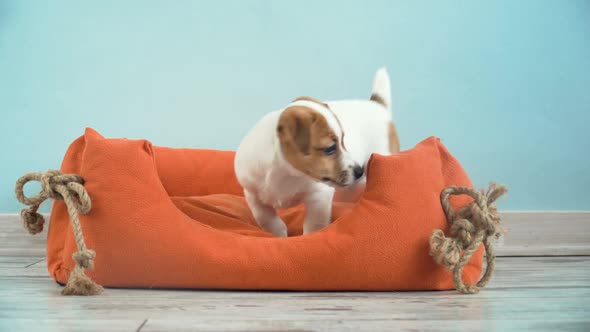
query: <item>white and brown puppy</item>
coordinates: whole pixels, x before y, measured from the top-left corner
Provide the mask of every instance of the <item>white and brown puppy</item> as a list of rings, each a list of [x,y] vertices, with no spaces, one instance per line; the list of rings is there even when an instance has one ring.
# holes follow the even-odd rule
[[[353,100],[321,102],[309,97],[300,97],[281,110],[272,112],[263,117],[245,137],[238,148],[235,158],[235,170],[238,181],[244,189],[245,198],[258,224],[265,230],[282,237],[288,236],[286,226],[274,209],[290,207],[301,203],[305,203],[304,234],[323,228],[330,223],[331,209],[335,188],[344,188],[363,181],[364,166],[373,152],[386,155],[399,151],[399,141],[392,121],[389,77],[385,69],[381,68],[376,73],[370,100]]]

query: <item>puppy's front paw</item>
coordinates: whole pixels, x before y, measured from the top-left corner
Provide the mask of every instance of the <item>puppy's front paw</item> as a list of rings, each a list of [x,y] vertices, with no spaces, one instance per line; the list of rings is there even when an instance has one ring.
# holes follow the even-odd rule
[[[278,219],[276,219],[272,222],[265,225],[265,230],[277,236],[278,237],[287,237],[287,228],[285,224],[282,220]]]

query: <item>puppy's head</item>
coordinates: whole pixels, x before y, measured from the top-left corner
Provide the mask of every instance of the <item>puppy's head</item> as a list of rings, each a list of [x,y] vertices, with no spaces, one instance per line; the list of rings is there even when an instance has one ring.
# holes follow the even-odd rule
[[[352,160],[343,142],[344,133],[337,117],[326,104],[309,97],[299,97],[281,113],[277,129],[277,133],[284,158],[296,169],[313,178],[332,186],[348,186],[363,175],[364,170],[360,165]]]

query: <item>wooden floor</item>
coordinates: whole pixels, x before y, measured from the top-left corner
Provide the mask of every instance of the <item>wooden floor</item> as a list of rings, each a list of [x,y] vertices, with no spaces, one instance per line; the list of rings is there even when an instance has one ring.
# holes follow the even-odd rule
[[[23,232],[15,219],[7,221],[0,219],[0,331],[215,331],[391,331],[419,330],[468,331],[481,330],[504,331],[590,331],[590,256],[498,257],[496,273],[489,286],[478,295],[461,295],[453,291],[437,292],[261,292],[203,291],[136,290],[107,289],[103,295],[92,297],[64,297],[59,294],[61,288],[48,275],[42,247],[38,240],[20,239],[18,243],[13,240]]]

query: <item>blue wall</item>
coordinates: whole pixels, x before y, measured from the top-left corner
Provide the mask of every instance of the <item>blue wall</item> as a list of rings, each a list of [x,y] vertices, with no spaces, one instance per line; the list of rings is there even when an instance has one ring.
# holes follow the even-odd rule
[[[89,125],[109,137],[149,138],[156,145],[234,149],[250,126],[265,113],[282,106],[296,96],[306,94],[322,99],[367,98],[374,70],[385,64],[392,78],[395,117],[404,149],[430,135],[439,136],[465,167],[478,187],[492,180],[507,184],[512,193],[500,203],[504,210],[590,210],[590,2],[586,1],[243,1],[37,1],[2,0],[0,10],[0,212],[15,212],[21,207],[13,197],[13,182],[24,172],[58,167],[67,146]]]

